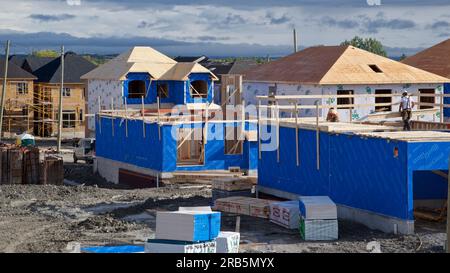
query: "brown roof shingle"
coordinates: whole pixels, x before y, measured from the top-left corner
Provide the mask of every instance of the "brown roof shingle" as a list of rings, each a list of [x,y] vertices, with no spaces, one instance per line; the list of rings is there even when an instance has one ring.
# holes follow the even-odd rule
[[[449,39],[422,51],[413,56],[409,57],[401,62],[439,75],[445,77],[450,78],[450,39]]]

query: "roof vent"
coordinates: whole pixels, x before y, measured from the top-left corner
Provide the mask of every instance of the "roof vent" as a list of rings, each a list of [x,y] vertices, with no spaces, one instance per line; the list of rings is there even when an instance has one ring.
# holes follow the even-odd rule
[[[369,65],[369,66],[374,72],[379,73],[383,73],[383,72],[377,65],[371,64],[373,65]]]

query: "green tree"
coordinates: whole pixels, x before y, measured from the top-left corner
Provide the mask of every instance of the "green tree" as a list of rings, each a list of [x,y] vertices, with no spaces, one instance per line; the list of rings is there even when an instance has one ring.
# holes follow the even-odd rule
[[[32,55],[38,57],[52,57],[54,58],[60,56],[60,53],[56,52],[58,51],[50,50],[41,50],[39,51],[33,51]]]
[[[383,46],[381,42],[373,38],[364,38],[357,36],[354,37],[354,38],[349,41],[347,40],[340,44],[344,46],[349,45],[368,51],[382,56],[387,57],[387,53]]]
[[[402,61],[407,58],[407,55],[403,53],[400,57],[399,60]]]

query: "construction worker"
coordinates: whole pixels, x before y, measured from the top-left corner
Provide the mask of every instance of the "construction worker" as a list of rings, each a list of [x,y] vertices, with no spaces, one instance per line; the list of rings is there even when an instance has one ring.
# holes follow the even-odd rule
[[[327,115],[327,119],[325,119],[329,122],[339,122],[339,116],[337,110],[333,108],[330,108],[330,109]]]
[[[406,131],[411,131],[410,121],[412,117],[412,109],[413,109],[415,105],[410,96],[408,96],[408,92],[404,91],[402,95],[400,104],[399,111],[401,114],[404,125],[403,130]]]

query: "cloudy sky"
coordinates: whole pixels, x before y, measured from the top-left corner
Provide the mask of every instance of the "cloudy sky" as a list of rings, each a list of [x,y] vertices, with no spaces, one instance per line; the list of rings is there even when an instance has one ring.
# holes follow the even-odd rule
[[[450,38],[450,0],[244,0],[127,0],[0,0],[0,43],[10,38],[13,44],[12,53],[27,53],[33,50],[47,48],[55,48],[64,43],[68,49],[83,53],[118,53],[133,45],[150,45],[170,55],[186,55],[205,54],[213,56],[276,56],[288,54],[292,49],[292,28],[296,28],[299,34],[299,40],[302,47],[317,45],[335,45],[356,35],[376,38],[389,48],[390,55],[413,52]]]

